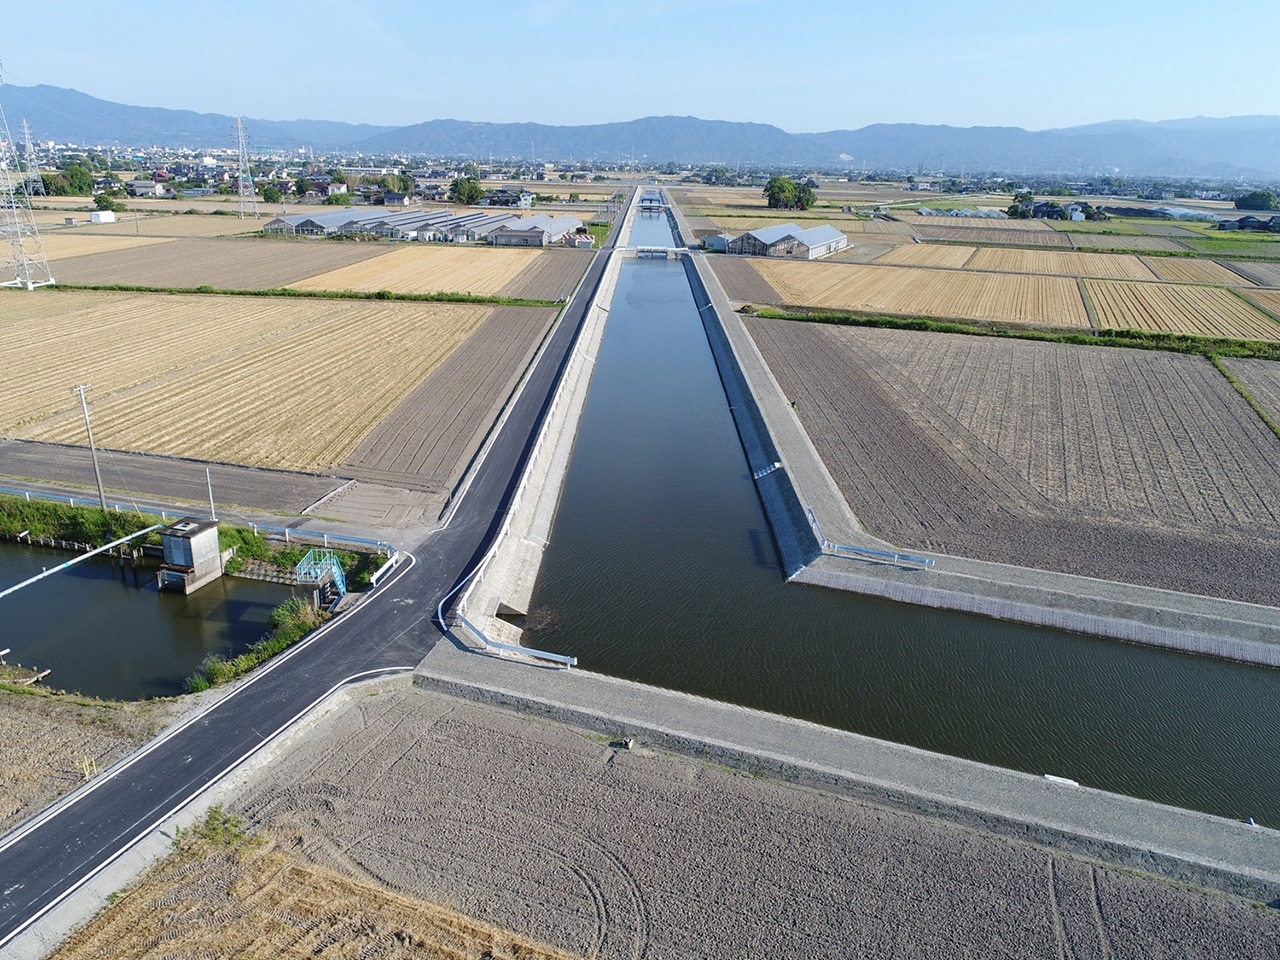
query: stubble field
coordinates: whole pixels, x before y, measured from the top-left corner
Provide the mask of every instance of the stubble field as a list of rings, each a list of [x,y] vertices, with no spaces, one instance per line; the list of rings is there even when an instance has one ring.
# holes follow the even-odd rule
[[[556,314],[552,309],[496,307],[461,347],[453,352],[364,438],[345,463],[342,472],[362,480],[424,491],[443,497],[453,487],[536,350]]]
[[[921,238],[968,244],[999,244],[1016,246],[1053,247],[1071,248],[1071,240],[1067,235],[1048,230],[1022,229],[1013,228],[997,229],[960,225],[964,221],[948,218],[923,218],[922,222],[915,224],[915,231]]]
[[[96,438],[101,446],[290,469],[327,470],[347,459],[360,440],[487,318],[493,308],[474,305],[333,301],[304,301],[51,291],[35,295],[12,294],[0,301],[0,323],[8,344],[0,360],[0,376],[10,388],[0,398],[0,425],[15,437],[71,443],[83,442],[83,420],[68,385],[90,382]]]
[[[1067,278],[1015,274],[1001,275],[926,268],[788,261],[752,258],[751,264],[784,303],[861,312],[978,320],[1087,328],[1089,322],[1076,282]],[[744,299],[729,289],[730,297]]]
[[[41,233],[40,239],[54,276],[60,279],[60,271],[55,269],[62,260],[104,253],[135,251],[142,247],[168,243],[168,238],[77,234],[58,231],[46,231]]]
[[[1212,260],[1180,257],[1147,257],[1142,260],[1162,281],[1189,283],[1200,283],[1230,286],[1252,286],[1251,282],[1243,276]]]
[[[114,224],[87,224],[62,229],[73,235],[149,236],[173,238],[214,237],[259,233],[263,225],[269,217],[254,218],[250,216],[242,219],[234,215],[167,214],[147,214],[123,213]]]
[[[751,319],[748,327],[852,508],[869,530],[903,546],[1261,603],[1276,602],[1272,570],[1280,568],[1280,442],[1206,358],[1169,353]]]
[[[487,248],[421,243],[413,243],[398,246],[372,259],[313,276],[289,285],[295,289],[340,291],[347,290],[370,292],[385,290],[397,293],[458,292],[479,295],[497,295],[546,252],[541,249]]]
[[[1032,250],[1001,248],[980,248],[967,265],[970,269],[1033,273],[1077,277],[1095,277],[1115,279],[1154,280],[1154,274],[1137,256],[1125,254],[1102,254],[1057,250]]]
[[[875,262],[881,264],[958,268],[964,267],[977,250],[976,247],[944,244],[911,244],[902,245],[877,258]]]
[[[1269,341],[1280,341],[1280,325],[1224,288],[1153,283],[1135,283],[1085,279],[1084,283],[1098,327]]]

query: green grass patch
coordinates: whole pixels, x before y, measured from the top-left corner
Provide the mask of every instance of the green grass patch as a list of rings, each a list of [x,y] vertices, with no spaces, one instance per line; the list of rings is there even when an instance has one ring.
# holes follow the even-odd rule
[[[224,551],[234,548],[235,553],[223,570],[227,573],[235,573],[242,569],[246,560],[256,560],[270,565],[283,575],[290,575],[312,546],[308,544],[298,545],[265,538],[249,528],[219,524],[219,548]],[[349,589],[362,590],[369,586],[372,574],[387,561],[381,554],[334,549],[334,552],[343,570]]]
[[[596,222],[593,221],[586,224],[588,230],[594,239],[594,244],[596,248],[602,247],[606,241],[612,225],[608,223]]]
[[[1131,236],[1140,235],[1155,235],[1143,230],[1139,224],[1123,220],[1087,221],[1046,221],[1051,228],[1059,232],[1069,233],[1074,232],[1095,234]],[[1169,221],[1159,221],[1164,224]]]
[[[1155,350],[1197,355],[1280,360],[1280,343],[1200,337],[1132,330],[1104,329],[1088,333],[1064,332],[1012,326],[1001,326],[976,322],[944,321],[925,318],[821,312],[794,313],[770,309],[759,309],[752,312],[761,318],[853,326],[1008,338],[1073,344],[1087,346],[1120,347]]]
[[[243,818],[227,813],[221,805],[214,805],[207,812],[203,820],[199,821],[190,828],[185,830],[179,826],[175,829],[172,843],[175,848],[190,851],[198,847],[231,847],[244,841],[248,837]]]
[[[125,512],[103,511],[99,506],[73,506],[67,503],[38,499],[27,500],[21,496],[0,494],[0,536],[14,537],[26,530],[33,537],[41,537],[85,543],[100,546],[161,522],[160,516],[141,512]],[[151,533],[143,542],[159,542],[158,533]]]
[[[157,287],[129,284],[89,285],[67,284],[56,284],[41,289],[122,292],[137,292],[182,295],[206,295],[278,298],[392,301],[460,303],[558,308],[563,305],[559,301],[478,295],[452,292],[420,293],[398,293],[385,290],[373,291],[325,291],[278,288],[251,290],[222,289],[206,285],[195,287]]]
[[[207,656],[198,670],[184,681],[186,692],[196,692],[221,685],[238,678],[297,643],[324,621],[324,615],[309,602],[300,597],[294,596],[275,608],[268,617],[268,633],[245,652],[229,660],[219,655]]]
[[[1210,256],[1239,259],[1280,260],[1280,235],[1267,235],[1249,232],[1242,235],[1226,233],[1210,238],[1181,238],[1180,241],[1198,253]]]

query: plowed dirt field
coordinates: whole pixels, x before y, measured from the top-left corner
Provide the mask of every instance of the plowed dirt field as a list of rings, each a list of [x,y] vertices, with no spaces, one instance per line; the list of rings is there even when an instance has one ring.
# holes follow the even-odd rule
[[[1193,258],[1169,257],[1148,257],[1142,259],[1161,280],[1174,282],[1201,283],[1234,286],[1251,286],[1252,284],[1241,275],[1212,260]]]
[[[415,691],[363,698],[330,714],[238,804],[251,824],[302,860],[354,879],[380,881],[401,897],[430,899],[491,924],[520,931],[580,955],[613,958],[926,956],[943,960],[960,957],[1159,956],[1177,954],[1193,935],[1199,957],[1273,956],[1280,922],[1271,910],[1126,873],[971,829],[649,751],[620,749],[571,728]],[[154,933],[163,915],[195,925],[195,903],[181,909],[158,890],[139,900],[161,903],[145,926]]]
[[[751,319],[747,324],[788,397],[796,398],[802,421],[852,508],[869,530],[903,546],[1273,605],[1276,598],[1272,571],[1280,568],[1280,442],[1206,358],[1166,353]]]
[[[142,246],[72,257],[68,253],[50,263],[56,279],[63,283],[90,285],[125,284],[164,288],[194,288],[207,285],[217,289],[250,290],[278,288],[316,273],[376,257],[388,249],[378,244],[282,240],[254,238],[250,239],[175,239]],[[78,242],[80,235],[67,235],[67,243]]]

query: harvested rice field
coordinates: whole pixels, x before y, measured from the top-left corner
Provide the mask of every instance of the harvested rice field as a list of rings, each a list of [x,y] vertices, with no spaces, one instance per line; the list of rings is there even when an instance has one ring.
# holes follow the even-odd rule
[[[1180,283],[1199,283],[1232,286],[1242,286],[1251,285],[1249,281],[1239,274],[1212,260],[1180,257],[1150,257],[1142,259],[1161,280]]]
[[[262,239],[211,239],[193,238],[159,241],[148,245],[104,250],[82,256],[50,257],[54,275],[60,283],[87,285],[127,284],[160,288],[193,288],[206,285],[218,289],[251,290],[278,288],[313,275],[378,256],[388,249],[380,244]],[[110,238],[66,236],[66,241],[128,240],[124,237]]]
[[[941,225],[997,231],[1007,230],[1024,231],[1046,231],[1051,229],[1047,221],[1031,219],[1025,220],[974,217],[922,216],[915,213],[903,211],[894,215],[904,222],[917,228],[937,226]],[[939,209],[955,208],[957,204],[942,204]]]
[[[76,234],[60,231],[46,231],[41,234],[41,241],[51,267],[55,266],[56,261],[101,253],[133,250],[140,247],[169,242],[166,238]],[[61,279],[58,272],[54,272],[55,277]]]
[[[752,258],[751,264],[786,304],[870,313],[969,319],[1062,327],[1089,328],[1089,321],[1076,282],[1068,278],[1016,274],[1002,275],[926,268],[786,261]],[[727,288],[730,298],[743,299]]]
[[[1200,336],[1272,341],[1280,341],[1280,325],[1227,289],[1215,287],[1179,285],[1159,283],[1135,283],[1099,280],[1084,280],[1084,285],[1098,328],[1129,329]]]
[[[1074,233],[1057,235],[1069,240],[1071,245],[1079,249],[1093,250],[1158,251],[1185,252],[1187,247],[1171,238],[1148,236],[1122,236],[1098,234]]]
[[[236,215],[160,214],[140,215],[126,212],[113,224],[87,224],[63,229],[76,234],[167,237],[172,238],[199,237],[213,237],[260,233],[262,225],[269,217],[239,219]]]
[[[1280,290],[1268,290],[1249,289],[1243,293],[1249,300],[1280,319]]]
[[[957,268],[964,267],[978,248],[967,246],[932,244],[912,244],[902,245],[875,260],[877,264],[885,264]]]
[[[925,218],[915,226],[915,231],[921,238],[968,244],[996,244],[1013,246],[1058,247],[1069,248],[1071,244],[1070,237],[1050,230],[1018,229],[995,230],[968,226],[956,226],[951,218]],[[928,222],[934,220],[945,220],[941,223]]]
[[[555,316],[555,310],[518,307],[496,307],[461,347],[454,351],[364,438],[343,466],[343,474],[362,480],[432,493],[443,498],[454,485],[521,376]]]
[[[540,249],[496,248],[420,243],[401,245],[375,258],[316,275],[288,285],[299,290],[368,291],[386,290],[396,293],[420,293],[453,292],[485,296],[498,294],[539,258],[549,253]]]
[[[1224,265],[1250,279],[1261,286],[1272,287],[1280,287],[1280,263],[1273,263],[1254,261],[1223,261]]]
[[[712,216],[705,218],[718,230],[735,236],[750,230],[760,229],[785,223],[792,223],[802,228],[831,225],[849,235],[863,234],[911,237],[915,231],[907,224],[891,221],[854,219],[844,219],[826,214],[819,217],[789,216],[781,211],[779,216],[773,217]]]
[[[1259,603],[1275,603],[1274,570],[1280,569],[1280,441],[1206,358],[1164,352],[984,338],[748,318],[750,331],[852,509],[869,531],[902,546]]]
[[[36,295],[21,293],[0,297],[0,323],[7,347],[0,359],[0,377],[8,387],[0,397],[0,430],[13,437],[79,444],[83,441],[83,419],[67,383],[92,383],[95,439],[104,447],[290,469],[329,470],[349,457],[363,438],[492,314],[492,308],[479,305],[182,296],[47,290]]]
[[[981,248],[968,264],[969,268],[1009,272],[1032,273],[1078,277],[1095,277],[1115,279],[1152,280],[1155,276],[1139,257],[1127,254],[1086,253],[1063,250],[1034,250],[999,248]]]

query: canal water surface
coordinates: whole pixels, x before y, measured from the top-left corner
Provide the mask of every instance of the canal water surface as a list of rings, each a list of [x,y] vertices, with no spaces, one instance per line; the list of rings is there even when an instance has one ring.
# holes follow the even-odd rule
[[[554,615],[555,627],[537,636],[536,646],[576,655],[586,669],[741,704],[1026,772],[1070,777],[1090,786],[1280,827],[1280,672],[1009,624],[785,583],[682,267],[676,260],[632,260],[623,264],[533,605]],[[665,218],[638,216],[634,245],[670,245]]]
[[[47,685],[112,699],[134,699],[181,694],[183,682],[208,654],[237,655],[262,637],[270,611],[290,595],[290,587],[224,576],[188,597],[156,590],[154,566],[133,569],[105,559],[89,559],[0,600],[0,649],[11,648],[8,661],[51,670]],[[0,585],[8,586],[68,560],[70,553],[7,543],[0,545]]]

